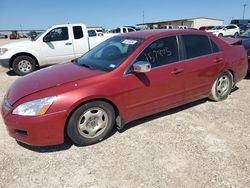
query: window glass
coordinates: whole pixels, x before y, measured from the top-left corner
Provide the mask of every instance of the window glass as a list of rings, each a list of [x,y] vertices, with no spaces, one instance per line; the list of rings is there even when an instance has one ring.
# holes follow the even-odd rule
[[[186,58],[188,59],[197,57],[209,54],[213,53],[212,52],[211,46],[209,40],[207,36],[201,35],[184,35],[182,36],[184,44],[184,45],[186,52]]]
[[[83,37],[83,33],[82,28],[81,26],[73,26],[74,39],[79,39]]]
[[[220,47],[212,40],[210,40],[211,42],[213,53],[216,53],[221,51]]]
[[[163,38],[155,41],[151,44],[141,53],[137,59],[137,61],[147,61],[151,63],[152,68],[168,64],[179,61],[178,48],[176,37],[177,36],[172,36],[170,37]]]
[[[96,34],[95,30],[88,30],[88,34],[90,38],[91,37],[96,36]]]
[[[66,27],[58,27],[60,28],[56,28],[50,31],[45,37],[47,39],[49,39],[49,41],[58,41],[67,40],[69,39],[68,32],[68,28]]]
[[[127,32],[125,27],[124,29],[123,27],[123,33],[126,33]]]
[[[128,32],[134,32],[134,30],[130,28],[128,28]]]

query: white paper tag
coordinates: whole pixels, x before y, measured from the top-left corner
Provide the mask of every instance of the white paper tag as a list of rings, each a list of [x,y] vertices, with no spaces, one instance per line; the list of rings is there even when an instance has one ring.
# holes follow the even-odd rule
[[[135,40],[125,39],[122,43],[124,44],[133,45],[137,43],[137,41]]]
[[[110,64],[109,66],[110,68],[114,68],[117,67],[113,64]]]

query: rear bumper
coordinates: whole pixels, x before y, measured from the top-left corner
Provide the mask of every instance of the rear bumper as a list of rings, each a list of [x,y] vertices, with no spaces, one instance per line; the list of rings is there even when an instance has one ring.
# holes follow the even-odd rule
[[[42,116],[32,117],[14,115],[8,112],[2,106],[2,115],[8,131],[9,135],[15,139],[19,141],[30,145],[39,146],[44,146],[62,144],[64,141],[64,128],[66,117],[65,112],[59,112]]]
[[[6,68],[10,68],[10,59],[0,59],[0,64],[1,66]]]

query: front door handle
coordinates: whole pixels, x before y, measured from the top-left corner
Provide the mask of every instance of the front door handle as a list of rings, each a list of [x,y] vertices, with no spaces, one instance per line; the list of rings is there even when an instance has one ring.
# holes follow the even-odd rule
[[[214,63],[219,63],[223,61],[223,58],[215,58],[214,61]]]
[[[180,73],[184,71],[185,70],[181,68],[179,69],[173,69],[175,70],[171,71],[171,74],[175,74],[175,75]]]
[[[64,44],[66,45],[72,45],[72,43],[68,42],[66,43]]]

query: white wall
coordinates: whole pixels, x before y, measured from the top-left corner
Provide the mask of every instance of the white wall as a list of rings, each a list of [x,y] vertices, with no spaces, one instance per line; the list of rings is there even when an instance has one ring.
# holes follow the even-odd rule
[[[201,18],[197,19],[192,20],[194,21],[193,23],[193,27],[198,29],[202,26],[219,26],[224,24],[225,23],[221,20],[216,20],[208,19]]]

